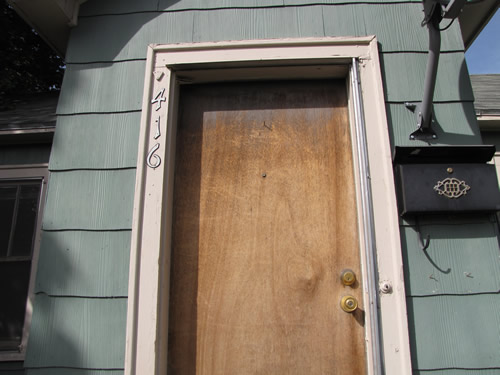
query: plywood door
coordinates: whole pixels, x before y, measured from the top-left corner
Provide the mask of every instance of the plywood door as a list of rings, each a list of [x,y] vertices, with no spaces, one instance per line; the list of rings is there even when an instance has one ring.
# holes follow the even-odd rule
[[[198,85],[182,87],[177,141],[169,325],[169,374],[365,374],[364,320],[361,285],[345,286],[340,283],[340,272],[349,267],[360,277],[358,234],[352,156],[345,83],[341,81],[243,83]],[[353,315],[340,310],[340,299],[350,293],[358,299],[360,307]]]

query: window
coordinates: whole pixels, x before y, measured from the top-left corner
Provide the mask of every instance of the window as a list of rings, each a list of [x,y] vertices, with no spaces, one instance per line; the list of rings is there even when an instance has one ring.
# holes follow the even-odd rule
[[[0,286],[0,306],[0,358],[8,360],[14,360],[24,355],[24,349],[26,345],[28,329],[31,319],[31,297],[34,281],[35,268],[40,239],[40,228],[41,214],[47,176],[47,165],[25,165],[21,166],[0,166]]]

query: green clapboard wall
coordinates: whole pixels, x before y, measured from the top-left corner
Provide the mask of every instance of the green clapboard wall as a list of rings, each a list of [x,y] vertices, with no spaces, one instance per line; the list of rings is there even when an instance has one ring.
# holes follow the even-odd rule
[[[421,1],[332,0],[89,0],[82,5],[78,25],[72,32],[66,56],[67,67],[58,108],[57,128],[50,160],[51,177],[45,214],[32,327],[25,365],[28,375],[64,374],[75,375],[123,374],[124,362],[128,269],[137,148],[147,45],[153,43],[197,42],[273,38],[376,35],[379,43],[391,145],[415,145],[407,137],[415,128],[413,115],[404,108],[404,101],[421,101],[428,38],[426,29],[420,26],[423,17]],[[406,276],[414,374],[453,375],[494,375],[500,370],[500,297],[500,262],[495,221],[488,217],[438,217],[420,219],[420,232],[431,235],[431,245],[425,254],[420,248],[415,222],[401,220],[402,245]],[[480,144],[481,140],[474,115],[473,99],[459,26],[456,22],[442,36],[442,49],[435,98],[436,128],[439,144]]]

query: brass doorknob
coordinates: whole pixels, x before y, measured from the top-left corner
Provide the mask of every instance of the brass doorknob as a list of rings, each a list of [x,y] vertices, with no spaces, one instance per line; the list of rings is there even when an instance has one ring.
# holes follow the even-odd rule
[[[340,303],[342,310],[348,313],[352,313],[353,312],[357,309],[358,305],[358,303],[355,297],[348,295],[342,298]]]
[[[356,277],[355,272],[349,269],[345,269],[347,270],[343,270],[341,274],[341,281],[343,285],[348,286],[353,285],[356,281]]]

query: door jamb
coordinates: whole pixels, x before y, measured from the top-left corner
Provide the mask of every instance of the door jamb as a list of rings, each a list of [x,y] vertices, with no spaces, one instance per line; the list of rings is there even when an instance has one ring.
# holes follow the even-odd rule
[[[377,346],[368,326],[366,340],[368,374],[376,374],[380,355],[386,374],[411,374],[411,365],[399,229],[390,149],[377,41],[374,36],[362,37],[315,38],[162,45],[151,45],[148,49],[139,145],[131,245],[125,371],[127,375],[154,375],[167,373],[168,316],[170,253],[170,240],[178,93],[180,83],[212,82],[280,78],[294,79],[348,77],[349,66],[359,65],[360,95],[366,105],[360,109],[365,118],[366,150],[371,174],[362,175],[361,161],[355,150],[365,146],[354,129],[361,125],[351,117],[354,156],[357,179],[358,211],[362,264],[367,262],[366,251],[374,251],[373,256],[377,263],[375,272],[379,282],[391,285],[391,293],[378,293],[378,285],[365,289],[365,305],[379,311],[378,322],[382,346]],[[373,231],[362,222],[361,193],[359,187],[361,178],[367,180],[374,200],[369,201],[373,209]],[[365,250],[366,236],[373,236],[373,249]],[[355,99],[351,89],[350,114]],[[367,324],[378,324],[369,318]]]

